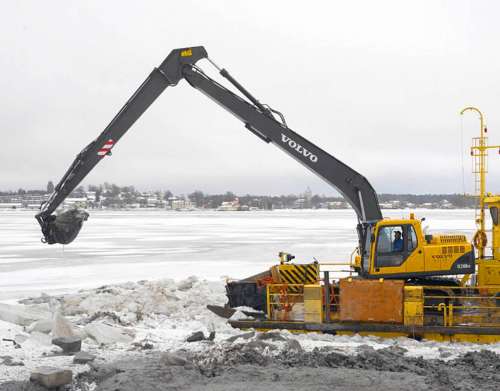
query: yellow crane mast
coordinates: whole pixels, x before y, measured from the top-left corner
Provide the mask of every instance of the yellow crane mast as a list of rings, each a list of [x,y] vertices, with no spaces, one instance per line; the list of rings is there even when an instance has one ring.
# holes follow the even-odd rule
[[[495,149],[500,151],[500,145],[488,145],[487,129],[483,113],[478,108],[471,106],[467,106],[459,113],[462,115],[468,111],[474,112],[479,115],[480,125],[479,137],[472,138],[471,154],[473,161],[473,169],[475,188],[475,195],[478,201],[477,205],[475,222],[477,226],[477,230],[473,238],[473,242],[478,252],[478,258],[476,262],[478,267],[477,274],[477,285],[483,286],[500,284],[500,229],[499,220],[500,196],[492,194],[486,191],[486,175],[488,171],[487,163],[488,153],[489,149]],[[492,227],[490,231],[486,229],[485,209],[489,209],[492,222]],[[491,232],[491,255],[486,255],[486,251],[488,242],[488,232]]]

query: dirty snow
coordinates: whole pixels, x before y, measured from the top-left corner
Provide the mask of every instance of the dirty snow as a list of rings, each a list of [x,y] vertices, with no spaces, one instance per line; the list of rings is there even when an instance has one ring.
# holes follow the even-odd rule
[[[334,354],[356,357],[361,354],[371,354],[368,348],[381,352],[377,362],[392,354],[420,365],[419,359],[448,361],[458,368],[465,354],[484,350],[500,354],[500,345],[453,344],[411,340],[406,338],[386,339],[356,336],[334,336],[314,333],[294,334],[283,330],[270,337],[233,329],[222,319],[206,309],[206,304],[223,305],[226,301],[224,286],[225,276],[238,278],[260,271],[275,263],[277,251],[286,250],[295,254],[298,260],[310,261],[313,256],[322,261],[345,261],[356,240],[354,229],[355,219],[352,211],[282,211],[246,213],[197,212],[193,213],[142,212],[94,212],[74,245],[63,247],[38,244],[39,231],[31,213],[3,210],[0,214],[0,298],[5,304],[0,309],[0,337],[16,342],[0,340],[0,382],[26,381],[32,369],[44,365],[63,367],[82,374],[77,384],[95,387],[92,382],[100,381],[86,365],[72,364],[72,356],[60,355],[60,349],[50,343],[54,319],[60,314],[70,322],[76,334],[83,338],[82,350],[98,356],[94,365],[100,367],[137,361],[139,368],[144,360],[154,359],[162,352],[182,352],[203,371],[215,371],[224,379],[219,367],[234,362],[242,379],[251,378],[250,373],[259,373],[271,383],[275,381],[274,364],[285,365],[284,359],[292,352],[298,352],[292,359],[297,363],[320,354]],[[426,217],[433,230],[471,232],[473,211],[418,211],[419,217]],[[200,330],[207,336],[215,330],[215,340],[186,343],[186,337]],[[270,370],[243,369],[249,360],[265,361]],[[396,379],[396,375],[384,376],[365,368],[364,374],[378,381],[382,378]],[[389,211],[395,218],[407,215],[409,211]],[[329,376],[318,369],[305,371],[305,377],[316,371],[323,376]],[[412,372],[417,383],[421,374]],[[235,316],[244,316],[242,307]],[[215,385],[211,389],[226,389]]]
[[[53,317],[62,316],[70,322],[76,333],[84,338],[82,350],[98,356],[97,363],[110,363],[121,359],[146,357],[149,351],[180,351],[221,361],[224,354],[240,346],[265,344],[266,348],[264,354],[272,360],[290,351],[291,342],[305,352],[312,352],[326,348],[339,354],[356,355],[367,346],[377,350],[399,348],[406,349],[404,356],[431,359],[453,360],[466,353],[486,349],[500,354],[500,344],[488,345],[439,343],[430,341],[420,342],[404,338],[390,339],[356,336],[335,336],[315,333],[305,334],[293,334],[285,330],[268,333],[264,336],[258,332],[248,338],[237,338],[233,343],[226,340],[244,333],[229,326],[226,321],[206,309],[206,303],[225,304],[224,281],[215,282],[191,278],[179,281],[167,279],[154,281],[145,281],[108,285],[71,294],[55,296],[42,296],[23,300],[24,306],[32,308],[51,309]],[[28,332],[29,326],[0,321],[0,335],[4,338],[15,340],[21,347],[17,349],[11,341],[0,341],[0,361],[7,356],[15,365],[0,364],[0,381],[26,380],[31,370],[41,365],[60,366],[71,369],[76,373],[88,370],[88,366],[72,364],[72,356],[60,355],[60,349],[50,343],[52,337],[39,331]],[[206,337],[211,331],[215,331],[215,340],[186,343],[186,338],[195,331],[203,331]]]

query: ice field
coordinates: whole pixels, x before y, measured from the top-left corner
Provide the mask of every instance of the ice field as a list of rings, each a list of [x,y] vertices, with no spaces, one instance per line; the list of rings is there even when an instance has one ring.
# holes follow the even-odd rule
[[[242,389],[244,384],[255,384],[257,373],[262,383],[258,389],[277,385],[275,373],[293,372],[298,379],[286,384],[287,389],[323,389],[325,376],[349,385],[379,384],[379,389],[415,390],[468,389],[480,376],[482,389],[496,389],[499,344],[484,345],[413,340],[408,338],[385,339],[369,336],[341,336],[313,333],[295,335],[287,331],[277,331],[269,336],[257,331],[245,334],[208,310],[206,304],[223,305],[226,301],[223,279],[225,275],[237,278],[261,271],[277,261],[277,254],[281,249],[295,254],[299,261],[345,262],[356,245],[354,212],[350,210],[291,210],[244,212],[171,212],[154,210],[93,212],[76,241],[66,247],[41,244],[39,227],[30,211],[0,211],[0,302],[0,335],[5,339],[0,347],[0,389],[21,390],[33,369],[42,365],[70,368],[75,375],[72,391],[95,389],[109,391],[117,389],[117,380],[124,391],[135,390],[135,382],[163,386],[164,373],[172,368],[161,363],[165,354],[183,354],[198,370],[175,366],[171,381],[185,383],[188,389],[205,389],[208,381],[217,390]],[[104,382],[86,365],[72,364],[72,356],[64,355],[51,342],[60,315],[64,316],[76,335],[82,338],[82,350],[97,356],[94,368],[119,368],[117,375]],[[432,232],[464,232],[470,237],[474,228],[472,210],[417,210],[417,217],[424,217]],[[205,335],[215,332],[214,341],[186,342],[188,336],[200,331]],[[50,323],[51,336],[35,330],[38,321]],[[385,216],[396,217],[408,216],[409,211],[391,210],[383,212]],[[11,340],[18,342],[22,347],[16,349]],[[31,297],[17,304],[17,299]]]
[[[352,210],[286,210],[243,212],[219,212],[215,211],[173,212],[158,210],[112,211],[92,211],[78,238],[68,246],[48,245],[40,242],[41,233],[33,211],[0,211],[0,301],[46,293],[70,292],[85,287],[89,288],[111,283],[165,278],[180,279],[195,275],[202,279],[219,280],[224,277],[241,278],[261,271],[276,262],[279,250],[295,254],[298,261],[346,262],[356,245],[355,214]],[[429,225],[429,232],[464,232],[470,237],[474,228],[473,210],[416,210],[417,218],[427,217],[424,225]],[[384,217],[408,217],[409,210],[385,210]]]

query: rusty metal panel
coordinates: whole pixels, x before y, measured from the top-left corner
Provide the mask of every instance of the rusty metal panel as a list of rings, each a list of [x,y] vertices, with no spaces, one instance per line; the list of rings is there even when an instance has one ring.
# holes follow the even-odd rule
[[[400,280],[368,280],[347,278],[340,280],[340,321],[347,321],[374,322],[385,323],[403,323],[403,301],[404,281]]]

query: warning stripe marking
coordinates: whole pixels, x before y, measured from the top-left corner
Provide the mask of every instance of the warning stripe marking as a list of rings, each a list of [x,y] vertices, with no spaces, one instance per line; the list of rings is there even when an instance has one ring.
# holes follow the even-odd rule
[[[306,282],[304,276],[298,273],[297,270],[290,270],[289,273],[292,274],[296,281],[298,281],[298,283],[302,283]]]
[[[318,278],[318,273],[317,266],[313,264],[311,265],[297,265],[297,267],[301,269],[301,273],[306,275],[306,280],[309,281],[316,281]]]
[[[292,284],[301,284],[302,282],[298,280],[288,271],[282,270],[284,271],[280,271],[282,277],[287,283]],[[300,289],[301,288],[293,286],[295,287],[288,287],[287,289],[291,292],[295,293],[299,292]]]
[[[301,274],[305,274],[306,272],[306,267],[303,265],[296,265],[296,267],[297,271],[301,273]]]
[[[280,273],[282,277],[285,282],[294,284],[298,282],[293,278],[294,277],[287,272],[289,271],[283,271],[285,270],[281,271],[280,272]]]
[[[279,269],[280,274],[282,278],[286,283],[293,284],[303,284],[314,283],[318,281],[318,265],[312,264],[307,265],[289,265],[287,268]],[[287,287],[292,292],[298,292],[300,289],[300,287]]]
[[[100,156],[106,156],[111,150],[114,145],[114,140],[110,139],[105,142],[105,144],[97,151],[97,155]]]
[[[290,270],[286,270],[288,271],[284,271],[285,275],[289,278],[287,279],[293,283],[298,284],[304,283],[303,282],[303,280],[294,272]]]
[[[310,267],[312,268],[308,268],[307,272],[307,276],[312,280],[315,281],[319,279],[319,272],[316,267]]]
[[[313,268],[301,268],[297,267],[294,269],[279,270],[281,271],[279,272],[284,274],[296,283],[312,282],[317,281],[318,278],[316,268],[312,267]],[[304,270],[307,272],[304,274]]]

